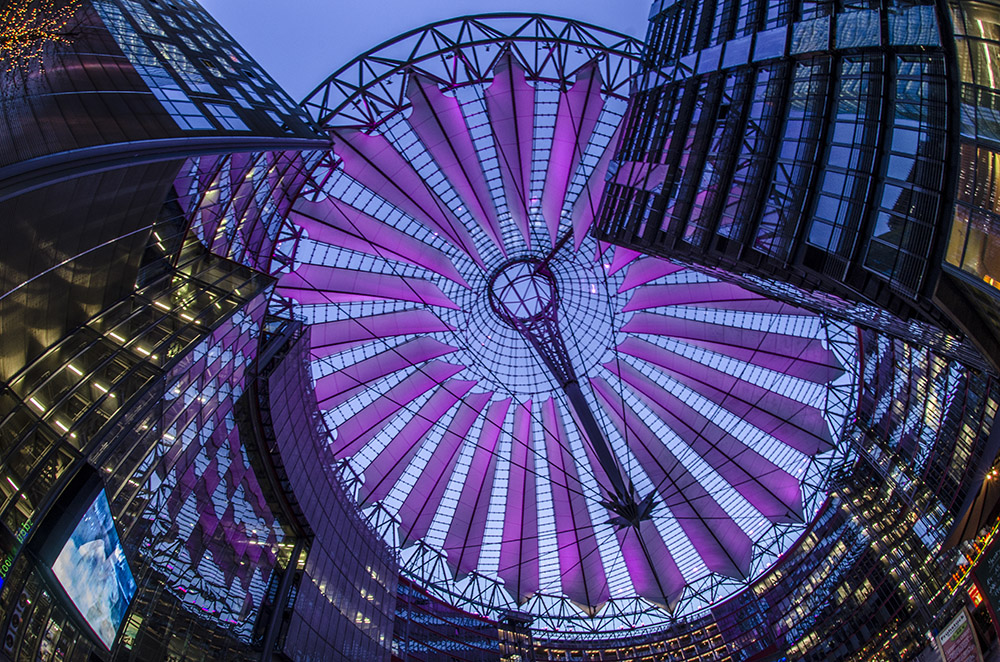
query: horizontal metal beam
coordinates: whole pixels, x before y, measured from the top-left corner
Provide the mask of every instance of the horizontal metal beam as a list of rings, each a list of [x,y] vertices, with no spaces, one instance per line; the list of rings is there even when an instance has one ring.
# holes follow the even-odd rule
[[[44,187],[84,176],[132,166],[175,160],[204,155],[249,152],[322,150],[330,148],[330,143],[324,139],[246,136],[187,137],[134,141],[81,148],[38,157],[0,168],[0,202]]]

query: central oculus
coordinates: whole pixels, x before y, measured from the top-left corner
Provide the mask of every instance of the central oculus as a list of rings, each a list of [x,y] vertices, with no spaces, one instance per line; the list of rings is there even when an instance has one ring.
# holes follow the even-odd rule
[[[487,290],[491,308],[504,323],[520,331],[523,324],[547,319],[554,319],[559,297],[555,278],[545,261],[537,258],[529,257],[516,259],[501,266],[489,279]]]

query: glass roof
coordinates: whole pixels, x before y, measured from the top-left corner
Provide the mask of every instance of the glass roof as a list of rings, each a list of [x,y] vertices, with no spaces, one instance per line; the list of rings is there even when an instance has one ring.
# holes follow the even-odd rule
[[[593,631],[658,624],[696,612],[744,587],[802,534],[822,502],[828,466],[838,458],[838,433],[853,401],[854,331],[667,261],[599,243],[588,234],[605,188],[619,177],[611,149],[626,109],[627,86],[637,67],[639,44],[625,37],[557,18],[504,16],[455,20],[409,33],[363,56],[330,78],[305,103],[333,137],[333,151],[312,173],[313,185],[290,214],[297,233],[278,292],[297,301],[297,312],[310,323],[316,393],[334,452],[364,513],[400,552],[405,571],[435,593],[466,609],[496,616],[504,609],[528,610],[542,629]]]

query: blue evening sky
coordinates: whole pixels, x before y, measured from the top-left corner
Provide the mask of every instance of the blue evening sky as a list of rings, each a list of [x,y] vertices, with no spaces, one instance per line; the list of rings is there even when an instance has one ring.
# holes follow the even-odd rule
[[[293,0],[201,0],[202,5],[230,32],[294,99],[300,100],[335,70],[355,56],[399,34],[435,21],[463,15],[502,12],[531,12],[556,15],[579,20],[641,38],[645,36],[650,0]]]

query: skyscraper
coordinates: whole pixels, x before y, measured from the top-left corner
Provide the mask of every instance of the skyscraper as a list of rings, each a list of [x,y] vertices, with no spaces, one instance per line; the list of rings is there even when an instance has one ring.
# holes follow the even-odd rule
[[[643,69],[598,230],[600,238],[690,263],[785,300],[951,351],[949,336],[976,346],[995,372],[1000,351],[995,313],[997,293],[990,267],[989,155],[997,140],[991,113],[994,86],[990,56],[995,8],[985,3],[891,3],[886,5],[816,2],[654,2]],[[968,363],[976,358],[960,351]]]

